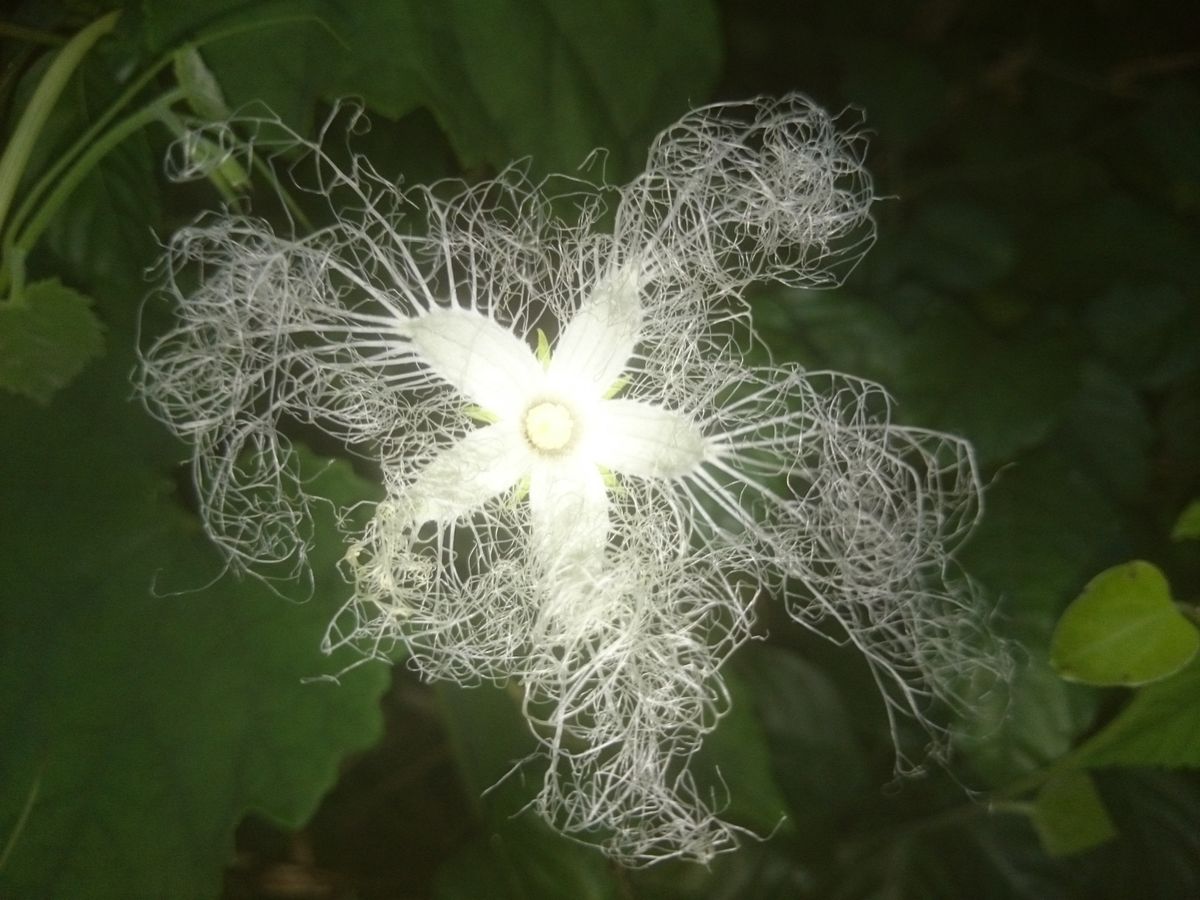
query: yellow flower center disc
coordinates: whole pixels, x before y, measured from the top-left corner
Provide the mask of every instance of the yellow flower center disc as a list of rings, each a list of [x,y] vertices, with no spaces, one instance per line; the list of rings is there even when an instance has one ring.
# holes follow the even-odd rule
[[[552,401],[542,401],[531,406],[525,416],[525,431],[528,439],[535,449],[549,452],[560,451],[570,443],[574,432],[574,420],[570,411],[562,404]]]

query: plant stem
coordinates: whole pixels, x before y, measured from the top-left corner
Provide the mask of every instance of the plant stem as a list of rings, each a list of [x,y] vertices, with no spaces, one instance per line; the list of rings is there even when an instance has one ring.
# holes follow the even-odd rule
[[[58,52],[38,84],[14,131],[11,139],[0,160],[0,231],[36,140],[43,128],[50,112],[68,81],[86,53],[100,37],[112,30],[119,15],[116,11],[97,20],[79,32]]]
[[[5,267],[0,270],[0,291],[8,281],[11,285],[10,302],[20,305],[23,288],[23,267],[19,264],[31,250],[65,201],[102,158],[128,137],[148,124],[161,119],[170,106],[182,98],[184,93],[180,87],[167,92],[139,110],[131,114],[107,131],[84,153],[73,164],[42,203],[24,231],[4,246]]]
[[[30,190],[14,214],[9,226],[6,244],[11,243],[11,239],[21,228],[44,193],[57,182],[73,160],[97,141],[98,137],[120,112],[170,61],[170,56],[165,56],[134,80],[108,108],[70,147],[38,181]]]
[[[28,822],[29,817],[36,803],[41,785],[43,771],[39,769],[27,794],[26,800],[0,855],[0,871],[4,868]]]
[[[0,22],[0,37],[11,38],[15,40],[57,47],[65,44],[67,40],[53,33],[7,22]]]

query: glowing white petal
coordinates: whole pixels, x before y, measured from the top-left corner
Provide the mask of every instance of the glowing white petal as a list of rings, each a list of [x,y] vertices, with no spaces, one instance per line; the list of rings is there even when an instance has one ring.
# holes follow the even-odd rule
[[[408,336],[424,363],[438,375],[460,390],[466,397],[489,411],[505,416],[517,413],[531,385],[539,382],[543,375],[542,369],[530,349],[512,333],[489,318],[471,310],[453,308],[433,310],[422,316],[406,321],[400,328],[401,333]]]
[[[496,424],[471,431],[456,444],[445,450],[420,471],[407,491],[407,498],[413,509],[412,518],[417,524],[428,521],[448,522],[480,506],[489,499],[512,487],[528,472],[531,460],[529,453],[523,442],[508,424]]]
[[[599,403],[589,422],[588,442],[589,450],[596,462],[612,470],[625,474],[651,478],[674,478],[694,470],[704,459],[706,441],[700,429],[683,415],[648,403],[630,400],[613,400]]]
[[[552,381],[578,388],[585,386],[593,388],[596,395],[603,394],[624,371],[640,334],[642,310],[639,294],[641,282],[636,270],[626,267],[617,270],[600,281],[576,314],[562,331],[557,341],[548,373]]]
[[[609,504],[603,477],[595,465],[576,455],[550,461],[538,461],[531,473],[529,499],[532,518],[532,542],[539,560],[548,571],[565,579],[594,578],[603,568],[609,529]]]

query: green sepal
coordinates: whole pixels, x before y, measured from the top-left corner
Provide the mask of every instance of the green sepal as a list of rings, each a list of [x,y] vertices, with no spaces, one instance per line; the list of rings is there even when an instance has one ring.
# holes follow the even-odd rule
[[[493,424],[499,421],[499,416],[495,413],[490,411],[479,405],[472,404],[465,407],[463,411],[471,419],[487,424]]]
[[[615,380],[604,393],[603,399],[612,399],[619,395],[629,383],[629,378],[622,375]]]
[[[552,355],[550,341],[542,328],[536,329],[537,343],[535,354],[537,358],[543,367],[548,367],[551,361]]]

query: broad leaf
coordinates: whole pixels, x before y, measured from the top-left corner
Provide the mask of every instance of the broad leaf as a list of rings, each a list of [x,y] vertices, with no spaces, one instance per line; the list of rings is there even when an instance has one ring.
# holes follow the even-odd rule
[[[557,835],[526,806],[536,793],[541,774],[537,762],[519,766],[535,749],[534,739],[520,712],[517,693],[488,686],[466,689],[450,684],[439,684],[435,692],[466,795],[475,808],[481,833],[443,866],[436,879],[436,896],[442,900],[461,900],[485,896],[505,900],[550,900],[557,897],[610,898],[619,896],[617,883],[602,853]]]
[[[786,818],[788,805],[777,781],[777,769],[768,744],[763,724],[756,713],[754,702],[757,698],[752,684],[732,672],[726,672],[725,679],[732,701],[732,706],[713,732],[706,737],[692,763],[702,795],[709,789],[712,796],[725,798],[728,803],[721,808],[722,817],[764,836],[781,827],[783,831],[791,831],[794,827]]]
[[[0,749],[0,834],[8,835],[36,779],[41,789],[0,876],[0,895],[33,898],[213,897],[219,891],[222,868],[232,860],[234,828],[253,809],[290,828],[303,824],[336,778],[341,757],[374,741],[381,727],[377,701],[386,680],[386,668],[366,666],[347,673],[341,683],[307,683],[305,679],[343,670],[354,658],[322,659],[318,647],[325,626],[347,590],[334,568],[343,542],[327,516],[318,523],[312,599],[290,603],[255,580],[238,581],[228,575],[165,478],[145,464],[159,458],[157,427],[126,401],[124,367],[105,366],[62,396],[51,418],[6,408],[0,449],[6,522],[20,524],[6,530],[0,580],[6,586],[0,606],[0,706],[7,736]],[[344,464],[313,468],[316,489],[347,503],[369,495]]]
[[[827,837],[831,823],[874,794],[875,786],[868,774],[866,754],[854,729],[846,697],[829,676],[794,652],[767,645],[755,645],[742,654],[738,671],[751,693],[746,699],[754,707],[766,738],[777,791],[786,798],[793,827],[806,839]],[[731,745],[733,759],[737,759],[737,745]],[[764,813],[778,814],[766,806]],[[725,722],[713,737],[721,735]]]
[[[92,311],[91,299],[63,285],[57,278],[26,284],[20,305],[0,300],[0,386],[44,404],[78,375],[89,362],[103,353],[104,343],[101,324]]]
[[[1068,679],[1098,685],[1140,685],[1169,676],[1188,663],[1200,648],[1200,633],[1177,609],[1172,599],[1169,585],[1161,571],[1150,563],[1135,561],[1108,569],[1093,579],[1062,616],[1052,640],[1051,659],[1059,674]]]
[[[1081,476],[1073,460],[1053,449],[1023,456],[1000,472],[986,491],[987,510],[964,555],[968,570],[988,587],[994,596],[1004,598],[1006,615],[1037,627],[1047,639],[1061,611],[1090,573],[1096,570],[1106,548],[1120,536],[1117,509],[1094,484]]]
[[[899,398],[906,419],[961,434],[972,440],[984,466],[1006,462],[1045,439],[1057,425],[1077,387],[1077,358],[1070,340],[1047,321],[1032,321],[1002,332],[941,301],[925,300],[918,295],[906,301],[921,318],[905,342],[905,373],[889,386]]]
[[[153,55],[173,51],[194,42],[216,80],[202,92],[210,98],[221,96],[230,108],[268,108],[293,127],[306,132],[312,124],[316,103],[343,56],[350,52],[335,26],[346,14],[339,16],[334,4],[320,0],[247,3],[242,0],[205,0],[183,4],[160,0],[149,0],[141,5],[143,38]],[[206,114],[217,109],[209,102]],[[195,87],[191,78],[184,87]]]
[[[311,126],[316,101],[358,96],[374,112],[396,119],[422,107],[430,109],[466,166],[506,164],[514,158],[532,156],[541,171],[574,169],[597,146],[613,151],[612,168],[626,171],[628,148],[643,142],[707,91],[719,65],[717,23],[711,4],[652,3],[647,0],[607,0],[585,4],[494,2],[423,3],[412,0],[348,5],[318,0],[290,3],[249,4],[223,0],[184,5],[154,0],[145,4],[148,41],[154,48],[169,49],[192,37],[243,30],[200,47],[231,107],[261,101],[301,131]]]
[[[409,1],[354,7],[337,27],[357,52],[347,60],[337,92],[361,94],[369,106],[391,116],[403,115],[419,104],[430,108],[467,166],[530,155],[539,171],[573,169],[596,146],[613,151],[609,169],[627,170],[626,146],[644,141],[707,89],[716,72],[718,40],[715,15],[710,4],[651,3],[646,0],[612,0],[583,4],[502,1],[487,4],[459,1],[432,5]]]

